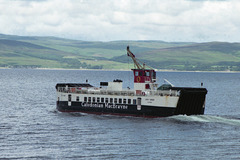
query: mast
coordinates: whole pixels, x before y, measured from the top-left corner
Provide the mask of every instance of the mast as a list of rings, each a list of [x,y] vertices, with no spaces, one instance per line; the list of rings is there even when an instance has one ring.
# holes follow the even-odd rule
[[[149,89],[153,89],[153,83],[157,82],[156,81],[156,73],[154,69],[148,66],[144,63],[137,59],[134,54],[130,51],[129,46],[127,46],[127,55],[132,58],[134,64],[134,68],[136,69],[132,69],[132,70],[134,74],[134,89],[140,91]],[[149,68],[147,69],[146,70],[146,65]]]
[[[130,51],[129,46],[127,46],[127,55],[132,58],[132,59],[134,63],[134,67],[138,69],[145,69],[145,64],[144,63],[140,64],[141,62],[138,60],[137,59],[134,54]]]

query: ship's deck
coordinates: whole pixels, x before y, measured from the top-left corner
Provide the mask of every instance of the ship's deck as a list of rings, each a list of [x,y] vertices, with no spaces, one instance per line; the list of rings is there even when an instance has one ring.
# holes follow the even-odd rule
[[[180,95],[180,91],[176,90],[147,90],[143,91],[137,90],[138,91],[128,89],[124,89],[119,91],[120,90],[110,90],[103,88],[94,88],[92,87],[88,88],[72,87],[57,87],[57,91],[59,92],[68,93],[85,94],[103,95],[114,95],[131,96],[178,96]]]

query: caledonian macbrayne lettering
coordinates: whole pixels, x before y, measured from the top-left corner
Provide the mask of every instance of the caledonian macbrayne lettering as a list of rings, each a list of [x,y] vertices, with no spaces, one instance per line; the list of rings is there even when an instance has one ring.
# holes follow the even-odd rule
[[[84,107],[100,108],[117,109],[125,109],[123,110],[128,109],[128,106],[126,105],[121,105],[106,103],[101,104],[97,103],[89,103],[83,102],[82,105]]]

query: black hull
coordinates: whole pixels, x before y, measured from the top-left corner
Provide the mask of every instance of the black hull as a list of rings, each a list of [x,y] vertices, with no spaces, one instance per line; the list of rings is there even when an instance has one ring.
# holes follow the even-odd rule
[[[92,104],[85,103],[84,105],[86,106],[83,106],[81,102],[72,102],[70,107],[69,105],[68,107],[68,102],[63,102],[59,101],[58,103],[57,101],[57,107],[58,111],[63,112],[78,112],[94,114],[100,114],[98,115],[107,114],[114,115],[127,116],[146,117],[164,117],[176,115],[181,114],[185,114],[183,113],[178,113],[176,108],[162,107],[145,106],[141,106],[141,110],[139,110],[137,109],[137,105],[127,105],[127,108],[119,107],[121,108],[108,108],[107,109],[106,104],[101,103],[97,104],[90,103]],[[201,111],[196,114],[204,114],[204,108],[201,108]],[[193,115],[191,114],[186,114],[189,115]],[[103,107],[98,107],[101,106]]]
[[[118,105],[99,103],[89,103],[75,102],[71,102],[71,104],[69,107],[68,102],[59,101],[58,103],[57,101],[57,109],[62,112],[80,112],[84,113],[101,114],[107,114],[114,115],[127,116],[146,117],[164,117],[171,116],[175,114],[175,108],[163,107],[158,107],[146,106],[142,105],[140,110],[139,111],[137,105],[126,105],[128,104],[122,105]]]

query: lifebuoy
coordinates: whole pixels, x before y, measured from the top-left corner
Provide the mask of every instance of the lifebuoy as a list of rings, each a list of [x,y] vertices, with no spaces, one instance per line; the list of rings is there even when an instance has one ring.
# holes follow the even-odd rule
[[[141,81],[141,77],[139,75],[136,80],[138,81],[136,82],[140,82]]]

